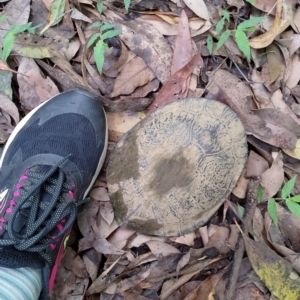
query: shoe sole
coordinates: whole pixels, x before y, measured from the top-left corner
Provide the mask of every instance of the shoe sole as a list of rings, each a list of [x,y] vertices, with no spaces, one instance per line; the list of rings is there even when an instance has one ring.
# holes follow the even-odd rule
[[[45,101],[36,107],[32,110],[17,124],[12,133],[9,137],[6,143],[1,156],[0,163],[0,169],[2,166],[4,157],[10,144],[11,144],[15,137],[18,133],[32,116],[37,111],[45,104],[56,96],[53,97]],[[84,194],[84,198],[86,197],[92,187],[98,176],[103,165],[106,155],[107,151],[108,139],[108,133],[107,118],[104,110],[103,107],[102,108],[104,112],[106,124],[105,141],[104,148],[100,158],[94,175],[91,181],[91,183]]]

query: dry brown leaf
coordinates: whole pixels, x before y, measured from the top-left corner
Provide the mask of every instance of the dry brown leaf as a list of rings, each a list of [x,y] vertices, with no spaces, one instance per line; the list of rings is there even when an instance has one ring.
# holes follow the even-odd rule
[[[28,22],[31,7],[30,6],[31,1],[29,0],[12,0],[7,3],[3,9],[0,14],[1,18],[3,16],[7,16],[9,17],[5,20],[1,21],[0,36],[0,45],[2,46],[3,42],[3,38],[4,36],[10,28],[13,23],[16,26],[20,25],[25,24]]]
[[[254,107],[252,100],[252,93],[249,87],[235,76],[227,71],[220,69],[211,76],[210,83],[207,90],[212,94],[215,99],[221,99],[238,114],[248,134],[252,134],[263,141],[278,147],[285,148],[294,149],[296,141],[296,138],[294,134],[284,128],[285,124],[285,120],[272,120],[268,123],[260,117],[260,112],[253,111]],[[270,122],[278,122],[278,124],[273,124]],[[282,115],[279,112],[274,112],[274,113]],[[287,119],[292,119],[286,115]],[[289,136],[285,136],[288,132]],[[287,121],[289,124],[290,120]],[[281,121],[283,122],[281,126]]]
[[[149,248],[151,252],[155,255],[157,255],[168,256],[169,254],[180,253],[180,251],[174,247],[170,245],[163,242],[151,240],[152,241],[147,242],[146,244]]]
[[[299,49],[300,45],[300,34],[294,34],[292,39],[292,43],[290,45],[288,49],[289,49],[289,55],[292,56],[295,52],[296,51]],[[300,10],[299,11],[300,13]]]
[[[57,87],[49,77],[43,76],[38,66],[33,59],[24,57],[19,60],[20,65],[18,69],[19,73],[17,76],[19,87],[20,101],[23,107],[27,110],[32,110],[37,106],[44,101],[49,99],[60,93]]]
[[[270,79],[270,83],[273,83],[279,76],[284,66],[283,65],[283,59],[280,51],[277,45],[273,44],[269,45],[266,50],[267,54],[268,67]]]
[[[300,279],[289,263],[287,262],[274,251],[266,245],[263,241],[256,242],[243,235],[247,253],[250,260],[253,268],[258,275],[261,279],[266,285],[272,293],[280,299],[297,300],[299,296],[300,292]]]
[[[90,197],[96,200],[101,201],[110,201],[110,200],[107,189],[103,187],[97,187],[95,188],[94,188],[90,191],[89,196]]]
[[[191,253],[189,250],[187,253],[183,255],[181,259],[179,261],[176,267],[176,272],[178,272],[189,263],[191,257]]]
[[[178,33],[176,37],[175,46],[172,64],[171,67],[171,73],[172,75],[178,71],[183,67],[191,60],[193,53],[192,41],[191,39],[188,20],[187,16],[184,10],[182,10],[181,16],[178,25]],[[184,47],[181,46],[184,45]]]
[[[185,97],[187,93],[189,85],[189,79],[191,74],[196,66],[198,66],[200,61],[200,57],[199,52],[193,56],[190,62],[177,72],[171,76],[167,82],[160,90],[158,94],[155,99],[149,107],[147,114],[149,114],[156,109],[174,101]]]
[[[260,35],[249,40],[250,47],[257,49],[263,48],[271,44],[276,37],[278,35],[282,32],[291,24],[293,15],[291,6],[290,1],[286,0],[278,0],[277,3],[275,20],[274,21],[271,28],[266,32]]]
[[[257,240],[262,238],[264,233],[264,220],[261,212],[260,209],[256,208],[255,211],[253,218],[253,225],[254,239]]]
[[[282,205],[277,205],[278,218],[279,224],[280,229],[283,234],[285,241],[286,246],[288,246],[291,250],[297,252],[295,253],[300,253],[300,242],[299,238],[300,234],[300,219],[294,215],[289,211],[281,206]]]
[[[138,113],[134,113],[125,112],[121,113],[107,113],[108,130],[109,134],[109,140],[114,142],[118,142],[125,133],[138,123],[141,119]]]
[[[263,11],[267,13],[271,13],[271,14],[275,15],[276,11],[276,0],[257,0],[251,4],[260,10]]]
[[[135,231],[129,229],[123,228],[118,228],[113,234],[109,236],[108,241],[114,246],[119,249],[123,249],[123,248],[127,243],[128,239],[134,234],[135,234]]]
[[[65,251],[65,255],[63,257],[61,262],[63,266],[67,269],[71,271],[77,276],[81,278],[89,277],[87,272],[83,261],[82,260],[71,247],[66,247]]]
[[[120,74],[118,76],[115,81],[112,93],[111,92],[110,97],[116,97],[120,95],[127,95],[132,93],[138,87],[143,86],[152,81],[155,77],[154,73],[150,70],[142,58],[136,56],[123,67]]]
[[[100,202],[100,213],[102,217],[107,223],[109,225],[111,225],[114,219],[114,214],[112,206],[110,201],[105,201],[107,202]]]
[[[294,55],[293,59],[292,60],[292,71],[289,77],[287,78],[286,85],[288,88],[286,92],[290,93],[289,92],[289,90],[290,89],[294,88],[298,83],[300,79],[300,62],[299,55]]]
[[[89,274],[89,275],[93,282],[97,278],[98,272],[103,255],[92,248],[84,252],[83,256],[82,254],[83,261],[85,265],[86,269]]]
[[[149,241],[157,241],[164,242],[168,239],[165,237],[153,236],[149,236],[142,234],[137,233],[137,236],[129,242],[128,247],[130,248],[135,247],[139,247],[143,244],[148,242]]]
[[[97,238],[99,239],[95,239],[92,243],[92,245],[98,252],[109,255],[107,254],[121,255],[125,253],[124,251],[120,249],[115,247],[104,238]]]
[[[118,20],[114,23],[113,23],[116,29],[121,29],[123,33],[119,35],[119,36],[129,49],[142,58],[153,72],[158,79],[164,84],[170,76],[170,67],[172,59],[172,51],[170,46],[159,32],[152,26],[136,19],[129,22]],[[144,29],[147,28],[147,31]]]
[[[243,172],[237,182],[235,187],[232,192],[235,196],[241,199],[244,199],[246,195],[248,184],[249,180],[245,178],[246,170],[246,168],[244,168]]]
[[[255,96],[255,100],[258,108],[260,108],[273,107],[273,106],[270,100],[270,92],[265,88],[264,83],[261,73],[254,69],[250,75],[250,78],[252,82],[250,85]]]
[[[188,7],[198,16],[203,19],[208,20],[210,19],[209,13],[205,3],[203,0],[183,0]]]
[[[261,184],[264,189],[264,193],[263,198],[265,200],[269,198],[274,196],[279,190],[281,187],[284,180],[284,174],[282,158],[282,153],[278,154],[272,165],[270,169],[266,170],[261,176]]]
[[[189,246],[193,246],[194,244],[194,240],[196,239],[196,235],[195,232],[193,232],[182,236],[176,237],[170,237],[170,241],[171,240],[177,243],[184,244]]]
[[[4,111],[9,114],[12,118],[14,120],[15,124],[18,124],[19,120],[19,113],[17,108],[13,101],[7,96],[1,93],[0,94],[0,109]]]
[[[208,229],[209,239],[207,245],[204,246],[209,247],[213,247],[217,248],[219,253],[224,254],[229,253],[227,252],[231,251],[229,247],[228,246],[228,240],[230,232],[228,228],[211,224]]]
[[[251,150],[248,158],[246,170],[246,176],[247,178],[256,177],[260,177],[264,171],[265,172],[269,167],[269,165],[267,161],[261,156],[255,152]]]

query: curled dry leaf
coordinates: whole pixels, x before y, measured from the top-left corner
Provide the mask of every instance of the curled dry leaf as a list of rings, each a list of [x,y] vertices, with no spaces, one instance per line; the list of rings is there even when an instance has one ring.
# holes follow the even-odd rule
[[[298,83],[300,79],[300,62],[299,55],[294,55],[293,59],[292,60],[292,70],[289,77],[287,79],[286,84],[287,88],[285,92],[290,93],[290,89],[294,88]]]
[[[48,77],[44,77],[41,73],[40,69],[33,59],[24,57],[20,59],[19,72],[17,76],[19,87],[20,101],[23,107],[27,110],[31,110],[37,106],[42,102],[60,93],[53,81]]]
[[[143,244],[148,242],[149,241],[157,241],[164,242],[168,239],[165,237],[153,236],[149,236],[142,234],[137,233],[136,237],[129,242],[128,247],[130,248],[135,247],[139,247]]]
[[[89,196],[90,197],[96,200],[101,201],[110,201],[107,189],[103,187],[95,187],[90,191]]]
[[[202,0],[183,0],[186,5],[198,16],[203,19],[208,20],[210,19],[209,13],[206,5],[204,1]]]
[[[249,180],[245,178],[246,170],[246,168],[244,168],[243,172],[237,182],[235,187],[232,192],[235,196],[241,199],[244,199],[246,195],[248,184]]]
[[[125,112],[121,113],[107,113],[108,130],[109,134],[109,140],[114,142],[118,142],[125,133],[138,123],[141,119],[138,113],[134,113]]]
[[[174,101],[180,99],[184,98],[187,94],[189,86],[189,79],[195,67],[198,66],[201,60],[199,51],[193,57],[188,64],[187,64],[182,68],[170,77],[164,86],[160,90],[158,94],[155,99],[149,107],[147,114],[149,114],[156,109]]]
[[[254,111],[255,106],[252,100],[252,92],[248,85],[247,85],[235,76],[227,71],[221,69],[213,74],[210,74],[210,82],[207,90],[213,95],[215,99],[221,99],[238,114],[245,128],[245,130],[248,134],[252,134],[261,140],[277,147],[294,149],[297,139],[294,133],[286,129],[287,123],[290,124],[291,120],[288,115],[284,114],[287,120],[276,119],[269,120],[268,124],[261,116],[263,110],[258,110]],[[281,112],[271,108],[271,114],[275,114],[281,115]],[[267,109],[268,114],[270,109]]]
[[[228,246],[228,242],[230,231],[228,228],[220,226],[213,225],[211,224],[208,229],[209,237],[208,243],[207,243],[206,247],[213,247],[217,248],[219,253],[224,254],[228,253],[231,250]]]
[[[11,116],[15,123],[16,125],[19,121],[19,114],[18,110],[16,106],[10,98],[9,100],[9,97],[1,93],[0,94],[0,109],[4,110],[6,112]]]
[[[266,32],[260,35],[249,40],[249,43],[252,48],[258,49],[266,47],[271,44],[276,37],[278,35],[281,33],[291,24],[293,16],[292,8],[291,4],[289,0],[278,0],[277,3],[276,14],[274,22],[271,28]]]
[[[108,241],[114,246],[119,249],[123,249],[123,248],[127,243],[128,239],[135,233],[135,231],[124,228],[119,227],[118,229],[109,236]]]
[[[107,202],[100,202],[100,213],[102,217],[107,223],[109,225],[111,225],[114,219],[114,214],[112,206],[110,201],[105,201]]]
[[[248,178],[253,177],[260,177],[264,171],[265,172],[269,167],[269,165],[267,161],[261,156],[255,152],[251,150],[247,161],[246,173],[246,177]]]
[[[138,87],[143,86],[152,81],[155,77],[154,73],[149,69],[143,59],[137,56],[130,61],[122,68],[121,72],[115,81],[113,90],[109,97],[116,97],[120,95],[126,95],[130,94]]]
[[[146,244],[149,248],[151,252],[155,255],[157,255],[168,256],[169,254],[180,253],[180,251],[174,247],[170,245],[163,242],[157,241],[152,241],[154,240],[147,242]]]
[[[187,16],[184,10],[182,10],[182,11],[178,25],[178,33],[176,37],[175,46],[172,64],[171,67],[171,73],[172,75],[178,71],[188,63],[191,59],[193,54],[193,50],[191,37],[190,35],[189,24]],[[184,47],[181,46],[184,45]]]
[[[294,149],[290,150],[291,149],[282,149],[286,154],[290,156],[300,160],[300,139],[297,139],[297,141]]]
[[[115,247],[105,239],[103,238],[98,238],[93,241],[92,245],[98,252],[109,255],[109,254],[120,255],[124,254],[125,253],[124,251],[120,249]]]
[[[116,29],[121,29],[123,33],[119,35],[119,36],[129,49],[142,58],[153,72],[158,79],[164,84],[170,76],[170,67],[172,59],[172,50],[170,46],[159,32],[152,26],[144,22],[140,21],[136,19],[136,20],[128,22],[119,20],[113,23]],[[147,31],[144,29],[147,28]]]
[[[281,187],[284,180],[284,174],[282,158],[282,153],[278,154],[272,165],[270,169],[266,170],[261,176],[261,184],[264,189],[263,201],[269,198],[274,196],[279,190]]]
[[[194,244],[194,240],[196,239],[196,235],[195,232],[193,232],[182,236],[176,237],[172,237],[169,239],[177,243],[184,244],[189,246],[193,246]]]

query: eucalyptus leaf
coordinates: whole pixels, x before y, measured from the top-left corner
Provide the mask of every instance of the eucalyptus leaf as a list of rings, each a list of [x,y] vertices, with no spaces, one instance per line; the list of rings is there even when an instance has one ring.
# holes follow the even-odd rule
[[[268,212],[271,218],[274,223],[274,224],[278,229],[278,216],[276,204],[275,199],[271,198],[268,201],[268,207],[267,205]]]
[[[107,43],[106,45],[101,39],[100,42],[99,40],[94,48],[94,56],[96,63],[97,68],[99,73],[102,74],[103,67],[104,63],[104,53],[106,49],[108,49]]]
[[[229,37],[231,32],[229,31],[231,30],[226,30],[226,31],[221,34],[223,35],[221,35],[219,40],[217,44],[217,50],[220,49],[223,44],[227,41]]]
[[[265,18],[266,17],[254,17],[252,18],[244,21],[237,26],[237,29],[244,30],[244,29],[252,27],[262,22]]]
[[[300,205],[296,203],[290,199],[286,199],[286,204],[289,210],[296,216],[300,218]]]
[[[246,57],[249,62],[250,60],[250,54],[251,56],[249,41],[245,33],[241,30],[237,29],[235,32],[235,39],[237,44],[239,48],[243,53]]]
[[[211,55],[213,51],[213,37],[210,35],[208,35],[206,41],[208,50]]]
[[[283,187],[281,191],[281,198],[284,199],[288,197],[291,193],[295,185],[296,177],[297,176],[293,176]]]

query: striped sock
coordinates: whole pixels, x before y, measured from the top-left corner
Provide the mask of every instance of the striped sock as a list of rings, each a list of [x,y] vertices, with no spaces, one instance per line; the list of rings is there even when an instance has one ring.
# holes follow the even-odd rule
[[[11,300],[15,299],[22,300],[36,300],[38,299],[42,289],[42,271],[39,269],[35,269],[27,267],[25,268],[17,268],[15,269],[0,267],[0,300]]]

